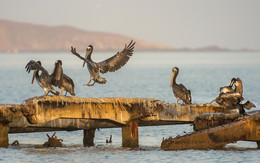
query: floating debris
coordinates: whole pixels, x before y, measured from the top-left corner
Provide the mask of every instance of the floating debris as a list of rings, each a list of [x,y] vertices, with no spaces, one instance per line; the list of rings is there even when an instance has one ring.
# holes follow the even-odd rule
[[[19,146],[19,142],[20,141],[16,140],[10,145],[15,146]]]
[[[106,143],[112,143],[112,135],[110,135],[110,139],[108,139],[110,140],[106,139]]]
[[[43,144],[43,146],[48,148],[49,147],[56,147],[54,148],[58,147],[61,147],[62,145],[63,140],[62,139],[58,139],[56,135],[55,136],[56,132],[55,132],[51,137],[47,134],[46,134],[48,138],[48,141]]]

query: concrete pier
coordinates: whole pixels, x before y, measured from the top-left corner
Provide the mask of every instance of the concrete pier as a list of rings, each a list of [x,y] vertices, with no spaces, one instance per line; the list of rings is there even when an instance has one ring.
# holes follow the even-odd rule
[[[10,105],[0,104],[0,118],[8,120],[8,125],[1,127],[0,134],[4,134],[5,142],[8,142],[8,136],[6,130],[10,133],[38,132],[49,131],[54,131],[65,130],[69,131],[78,130],[85,130],[83,141],[94,135],[89,131],[99,128],[107,128],[122,127],[122,145],[125,147],[138,147],[138,126],[170,125],[188,123],[192,123],[197,116],[204,113],[212,113],[225,112],[225,108],[218,105],[208,104],[195,104],[189,105],[175,104],[171,104],[154,99],[144,98],[85,98],[62,96],[43,96],[26,99],[21,105]],[[89,143],[83,143],[84,145],[89,146]]]
[[[161,145],[161,149],[166,150],[172,150],[195,149],[216,149],[224,147],[227,143],[233,143],[239,141],[255,141],[259,149],[260,133],[260,111],[254,111],[250,112],[246,112],[250,115],[249,116],[241,117],[235,114],[225,115],[216,114],[215,117],[212,114],[212,119],[207,116],[203,115],[199,118],[204,120],[205,125],[196,124],[199,125],[195,128],[199,131],[182,136],[180,136],[173,138],[168,138],[162,141]],[[219,117],[219,122],[213,120],[217,117]],[[227,118],[228,121],[224,122],[223,118]],[[214,121],[212,123],[206,121]],[[228,122],[229,121],[233,122]]]

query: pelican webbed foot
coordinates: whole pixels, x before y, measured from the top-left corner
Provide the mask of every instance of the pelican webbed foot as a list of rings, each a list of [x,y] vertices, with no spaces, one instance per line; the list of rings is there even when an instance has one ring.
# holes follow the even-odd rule
[[[91,78],[90,80],[87,84],[83,84],[83,86],[93,86],[95,84],[95,80],[92,84],[90,84],[91,82]]]

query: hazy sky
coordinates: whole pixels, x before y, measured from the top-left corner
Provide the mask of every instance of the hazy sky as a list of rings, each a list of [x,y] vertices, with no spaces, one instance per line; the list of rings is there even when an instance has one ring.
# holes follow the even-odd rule
[[[148,41],[170,45],[176,48],[187,47],[200,47],[210,45],[215,45],[235,49],[245,48],[260,49],[260,0],[126,0],[66,0],[0,0],[0,19],[5,19],[31,23],[55,26],[60,25],[69,25],[86,30],[116,33]]]

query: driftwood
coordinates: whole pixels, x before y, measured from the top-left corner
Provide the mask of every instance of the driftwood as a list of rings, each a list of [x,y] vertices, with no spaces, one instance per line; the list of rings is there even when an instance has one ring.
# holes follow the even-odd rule
[[[51,137],[47,134],[46,134],[48,138],[48,141],[43,144],[43,147],[48,147],[46,148],[51,147],[61,147],[62,145],[63,140],[62,139],[58,139],[56,135],[55,136],[56,132],[55,132]]]

